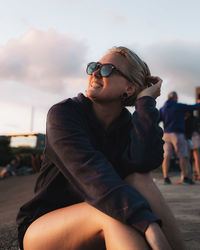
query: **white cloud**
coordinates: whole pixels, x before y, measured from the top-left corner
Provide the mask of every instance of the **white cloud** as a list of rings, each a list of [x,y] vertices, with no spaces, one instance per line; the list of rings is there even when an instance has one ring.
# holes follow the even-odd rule
[[[83,64],[85,63],[88,50],[88,47],[86,41],[80,40],[72,36],[65,35],[58,33],[54,28],[47,31],[43,31],[36,29],[30,29],[18,39],[11,39],[4,45],[0,46],[0,82],[10,81],[14,81],[52,92],[60,92],[63,88],[63,84],[69,82],[69,79],[75,79],[83,77]]]
[[[165,91],[169,91],[173,90],[177,91],[180,95],[184,95],[190,98],[195,98],[195,88],[200,85],[200,43],[182,41],[177,41],[165,42],[153,45],[145,48],[142,53],[145,59],[149,65],[151,70],[153,74],[160,75],[166,83]]]
[[[116,12],[109,12],[109,16],[114,22],[115,23],[123,23],[127,21],[127,17],[126,16]]]

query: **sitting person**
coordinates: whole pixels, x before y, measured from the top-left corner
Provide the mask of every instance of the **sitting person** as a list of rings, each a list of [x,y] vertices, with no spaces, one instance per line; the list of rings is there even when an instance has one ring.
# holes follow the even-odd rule
[[[10,162],[10,163],[7,164],[6,167],[3,167],[0,172],[0,178],[2,179],[6,177],[13,176],[17,175],[17,163],[16,159],[12,159]]]
[[[163,150],[162,131],[158,124],[159,115],[155,99],[159,96],[162,81],[159,77],[151,76],[148,66],[132,51],[124,47],[114,47],[97,62],[92,62],[88,64],[86,71],[89,77],[86,95],[80,94],[76,97],[67,99],[53,106],[48,112],[47,123],[46,144],[43,162],[35,188],[35,194],[33,198],[21,207],[17,217],[18,229],[18,236],[20,248],[25,250],[46,249],[71,249],[109,249],[115,250],[142,249],[166,250],[173,249],[185,250],[181,234],[171,212],[151,177],[150,171],[160,166],[163,159]],[[133,115],[124,107],[135,105],[135,111]]]

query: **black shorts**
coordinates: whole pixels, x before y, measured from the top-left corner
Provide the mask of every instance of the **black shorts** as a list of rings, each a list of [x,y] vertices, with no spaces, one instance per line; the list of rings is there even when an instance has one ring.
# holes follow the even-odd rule
[[[27,224],[23,224],[18,227],[18,241],[20,250],[23,250],[23,242],[24,236],[26,232],[26,231],[30,225],[31,223]]]

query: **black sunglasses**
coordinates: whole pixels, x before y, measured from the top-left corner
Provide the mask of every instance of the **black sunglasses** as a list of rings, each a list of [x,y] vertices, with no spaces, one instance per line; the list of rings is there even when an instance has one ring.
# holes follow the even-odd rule
[[[102,77],[109,77],[113,71],[118,72],[118,73],[129,81],[132,82],[132,80],[122,72],[118,69],[112,64],[102,64],[98,62],[90,62],[87,66],[86,71],[88,75],[92,75],[95,71],[99,69],[99,73],[101,76]]]

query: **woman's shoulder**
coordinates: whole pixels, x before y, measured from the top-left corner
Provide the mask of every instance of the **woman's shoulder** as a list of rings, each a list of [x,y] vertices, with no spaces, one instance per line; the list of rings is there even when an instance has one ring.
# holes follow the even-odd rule
[[[87,98],[81,93],[79,94],[75,97],[65,99],[57,103],[50,107],[49,112],[56,112],[60,110],[62,111],[62,110],[74,108],[78,106],[83,106],[85,102],[86,102],[88,98]]]
[[[50,107],[49,111],[47,112],[56,112],[60,110],[66,109],[74,106],[74,104],[72,98],[68,98],[66,99],[65,99],[57,103],[56,103]]]
[[[81,93],[76,96],[77,97],[69,98],[65,99],[55,104],[49,109],[48,114],[47,116],[52,118],[53,119],[59,116],[67,116],[72,118],[78,115],[79,116],[87,112],[89,101],[87,97],[86,97]]]

